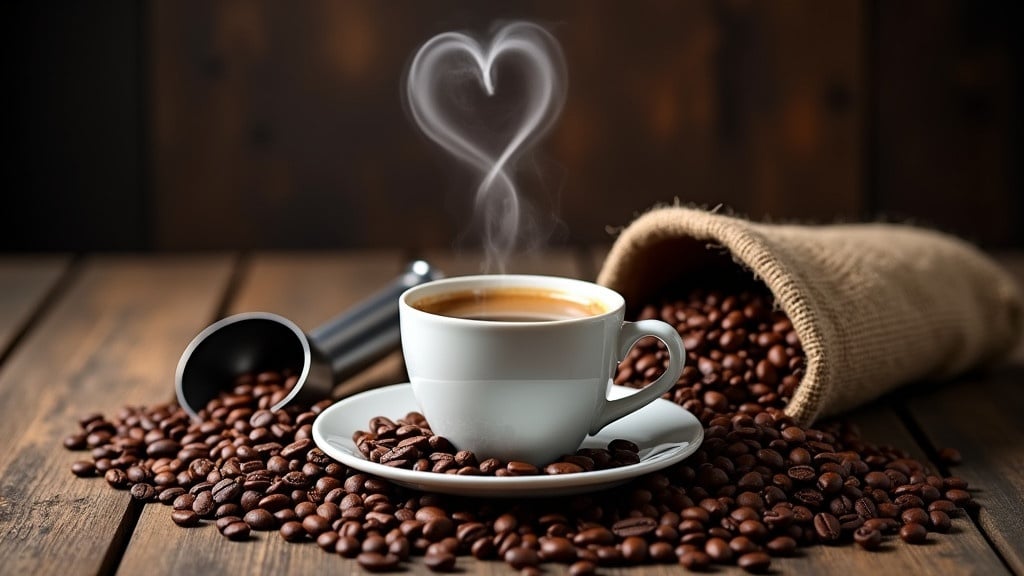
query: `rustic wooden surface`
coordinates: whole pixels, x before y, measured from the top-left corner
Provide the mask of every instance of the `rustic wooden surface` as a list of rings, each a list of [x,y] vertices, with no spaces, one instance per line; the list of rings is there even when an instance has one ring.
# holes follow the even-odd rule
[[[258,534],[247,543],[228,542],[211,526],[183,530],[172,524],[165,506],[132,504],[127,493],[110,490],[102,479],[76,480],[67,469],[78,456],[61,448],[61,439],[76,428],[75,418],[89,411],[111,411],[124,404],[152,404],[172,399],[173,368],[188,339],[216,317],[245,310],[268,310],[287,316],[307,330],[370,294],[403,269],[411,254],[387,251],[351,253],[259,253],[240,258],[224,255],[142,257],[120,256],[85,257],[69,268],[67,259],[0,261],[0,347],[10,348],[0,369],[0,435],[6,446],[0,453],[0,557],[5,563],[0,573],[134,574],[327,573],[359,571],[354,562],[322,552],[314,545],[288,545],[275,532]],[[950,470],[970,482],[981,508],[976,517],[955,519],[953,535],[930,534],[927,547],[889,542],[882,553],[870,554],[848,546],[803,549],[799,557],[773,560],[774,573],[827,573],[840,567],[847,573],[1023,574],[1021,502],[1024,497],[1024,392],[1024,347],[1010,363],[952,384],[915,385],[910,391],[851,414],[867,438],[901,447],[940,468],[935,451],[946,446],[958,447],[965,463]],[[564,251],[511,262],[508,270],[594,278],[605,251]],[[405,380],[400,355],[394,353],[338,389],[343,392]],[[420,253],[451,275],[478,272],[478,254]],[[459,567],[473,573],[512,574],[504,564],[461,558]],[[678,565],[602,571],[630,576],[680,573]],[[1003,261],[1024,280],[1024,258],[1007,256]],[[428,573],[422,563],[413,562],[412,572]],[[550,571],[564,574],[564,566],[553,566]],[[716,569],[716,573],[739,573],[734,569]]]

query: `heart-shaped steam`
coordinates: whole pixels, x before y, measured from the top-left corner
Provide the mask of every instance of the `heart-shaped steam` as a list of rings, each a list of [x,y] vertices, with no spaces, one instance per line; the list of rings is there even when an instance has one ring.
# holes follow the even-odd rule
[[[406,97],[413,118],[425,134],[455,156],[481,172],[483,178],[477,189],[475,200],[476,215],[483,218],[483,232],[488,269],[495,265],[501,270],[506,256],[515,248],[520,231],[521,203],[511,172],[521,153],[550,128],[559,114],[565,99],[565,63],[558,42],[543,28],[529,22],[512,22],[499,29],[486,48],[469,35],[453,32],[439,34],[423,45],[417,53],[408,71]],[[521,122],[496,157],[446,113],[439,100],[442,89],[453,88],[444,81],[466,73],[474,74],[488,97],[495,96],[497,82],[495,64],[501,58],[514,55],[521,58],[526,66],[525,80],[529,85],[524,93],[524,111]]]

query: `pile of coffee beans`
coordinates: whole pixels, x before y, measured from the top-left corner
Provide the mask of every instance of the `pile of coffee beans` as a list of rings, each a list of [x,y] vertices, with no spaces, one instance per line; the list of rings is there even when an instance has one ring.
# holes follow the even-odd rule
[[[704,420],[712,414],[737,412],[755,414],[771,407],[783,408],[794,393],[803,375],[805,359],[801,345],[790,321],[782,311],[775,308],[771,295],[764,290],[746,289],[727,294],[720,291],[695,289],[689,292],[686,298],[645,306],[636,319],[659,319],[675,326],[682,338],[687,354],[686,364],[674,390],[665,396]],[[658,339],[645,338],[634,347],[620,366],[615,378],[615,384],[643,387],[664,371],[668,361],[667,351]]]
[[[324,551],[355,559],[367,571],[395,570],[416,555],[433,571],[454,571],[458,555],[503,560],[516,569],[535,574],[543,562],[567,564],[571,575],[593,574],[599,567],[674,562],[694,571],[731,563],[751,572],[768,571],[773,557],[793,555],[799,546],[850,544],[869,550],[883,549],[893,536],[915,545],[946,531],[972,500],[963,479],[939,476],[898,449],[864,443],[855,427],[836,423],[818,428],[800,427],[782,412],[804,370],[804,354],[788,320],[763,290],[747,289],[724,291],[691,290],[686,296],[643,308],[637,316],[663,318],[677,327],[688,350],[687,368],[668,397],[692,411],[705,426],[705,441],[697,452],[684,462],[607,491],[556,499],[483,500],[416,492],[346,467],[328,457],[311,443],[311,423],[330,402],[268,411],[294,381],[287,371],[242,375],[192,422],[176,404],[124,408],[109,419],[97,414],[85,417],[64,445],[90,454],[70,467],[77,476],[103,476],[114,489],[129,490],[134,499],[168,505],[172,521],[184,528],[213,522],[226,539],[253,540],[258,532],[275,531],[288,542],[315,541]],[[369,457],[424,469],[422,440],[414,440],[418,457],[392,453],[405,439],[425,435],[423,417],[413,414],[404,423],[374,419],[362,441]],[[655,343],[644,343],[623,362],[615,382],[643,386],[663,371],[665,355]],[[426,448],[452,456],[441,472],[471,468],[482,473],[511,473],[508,463],[490,470],[449,446],[432,445],[428,436]],[[608,455],[633,453],[624,441],[608,448]],[[942,459],[957,461],[960,454],[946,450]]]
[[[370,461],[393,467],[410,469],[417,471],[463,475],[504,477],[509,476],[559,475],[608,469],[639,463],[639,446],[626,439],[613,439],[605,449],[581,448],[574,454],[566,455],[542,468],[527,462],[517,461],[504,462],[492,457],[479,460],[472,451],[456,449],[447,438],[434,434],[424,416],[417,412],[411,412],[403,418],[393,421],[385,416],[373,417],[368,424],[369,431],[356,431],[352,438],[358,450]]]

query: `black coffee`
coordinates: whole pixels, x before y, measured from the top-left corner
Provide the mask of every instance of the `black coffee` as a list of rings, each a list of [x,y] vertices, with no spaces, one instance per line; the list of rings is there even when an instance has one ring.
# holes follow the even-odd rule
[[[485,289],[458,291],[424,298],[412,303],[413,307],[428,313],[457,318],[510,322],[529,322],[561,320],[594,316],[608,311],[600,302],[558,291],[530,288],[489,288]]]

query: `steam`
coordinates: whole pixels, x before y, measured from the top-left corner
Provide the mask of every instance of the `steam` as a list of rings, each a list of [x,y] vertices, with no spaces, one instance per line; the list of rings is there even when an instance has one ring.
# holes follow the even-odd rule
[[[486,47],[472,37],[458,32],[443,33],[431,39],[420,48],[409,68],[405,95],[411,115],[424,134],[482,176],[474,197],[474,217],[481,226],[486,260],[483,270],[503,272],[507,258],[517,247],[530,223],[525,201],[518,190],[513,177],[519,157],[550,129],[559,115],[565,100],[566,67],[559,44],[544,28],[528,22],[511,22],[498,29]],[[525,88],[522,94],[522,117],[508,141],[501,147],[494,146],[494,135],[480,135],[467,126],[463,118],[454,116],[446,109],[442,95],[450,96],[456,81],[468,75],[474,76],[487,97],[494,98],[498,87],[496,62],[514,57],[521,61]]]

